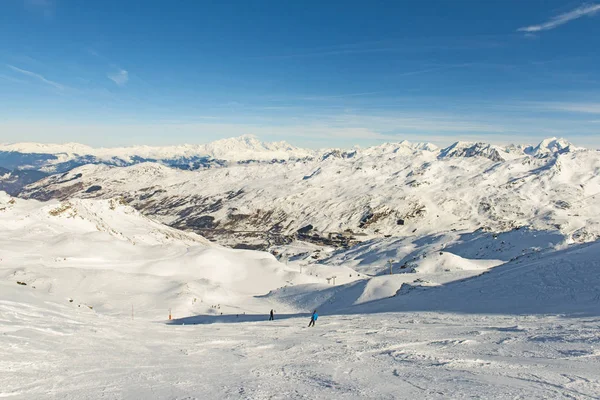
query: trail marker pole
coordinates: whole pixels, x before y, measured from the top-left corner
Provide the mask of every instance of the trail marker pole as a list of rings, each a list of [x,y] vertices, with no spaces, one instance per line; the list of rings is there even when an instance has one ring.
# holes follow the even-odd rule
[[[172,320],[171,308],[169,308],[169,320]]]

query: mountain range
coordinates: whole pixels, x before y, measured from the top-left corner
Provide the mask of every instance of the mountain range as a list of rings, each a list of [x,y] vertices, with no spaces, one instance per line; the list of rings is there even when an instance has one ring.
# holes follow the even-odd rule
[[[219,140],[203,145],[186,145],[157,147],[147,146],[140,146],[109,148],[95,148],[77,143],[55,144],[29,143],[0,144],[0,167],[10,170],[36,170],[48,173],[61,173],[85,164],[99,164],[117,166],[128,166],[145,162],[157,162],[174,168],[191,170],[234,163],[265,162],[279,162],[320,158],[333,154],[353,154],[357,150],[348,151],[333,149],[314,150],[298,148],[283,141],[270,143],[262,142],[252,135],[244,135],[239,137]],[[458,142],[440,151],[440,157],[453,156],[482,156],[490,158],[502,159],[507,153],[519,153],[533,155],[539,157],[574,150],[575,146],[563,139],[550,138],[543,141],[538,146],[495,146],[483,143]],[[435,152],[439,150],[436,146],[430,143],[422,143],[412,144],[406,141],[396,143],[389,143],[360,150],[364,154],[375,154],[409,149]]]
[[[309,152],[282,145],[258,145],[252,138],[245,137],[223,142],[227,148],[246,148],[277,149],[258,152],[264,156],[284,148],[289,150],[287,160],[274,162],[240,160],[224,162],[218,167],[182,171],[159,162],[142,162],[122,167],[104,164],[89,164],[46,177],[21,189],[20,196],[42,200],[78,198],[121,198],[128,204],[170,226],[194,231],[225,245],[264,249],[300,239],[322,245],[345,247],[367,240],[395,236],[432,235],[455,231],[473,232],[479,229],[492,232],[504,232],[525,227],[543,231],[556,231],[572,242],[592,241],[600,236],[600,222],[596,198],[600,195],[600,152],[576,147],[562,139],[548,139],[535,146],[496,146],[488,144],[458,142],[442,150],[430,144],[393,143],[362,149]],[[225,149],[211,143],[212,154],[225,154]]]
[[[276,161],[314,157],[316,151],[297,148],[285,142],[265,143],[250,135],[220,140],[203,145],[187,145],[158,147],[146,146],[139,146],[115,148],[94,148],[76,143],[56,144],[20,143],[0,145],[0,166],[9,169],[35,169],[46,172],[55,173],[65,172],[75,167],[87,164],[100,164],[118,166],[126,166],[146,162],[157,162],[180,169],[197,169],[222,164],[223,162]]]

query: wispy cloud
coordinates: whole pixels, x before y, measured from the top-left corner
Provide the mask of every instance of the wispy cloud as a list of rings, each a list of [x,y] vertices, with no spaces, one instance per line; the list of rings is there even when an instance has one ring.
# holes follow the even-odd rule
[[[323,100],[338,99],[352,98],[357,97],[370,96],[376,94],[384,93],[386,91],[372,91],[370,92],[360,92],[356,93],[338,94],[331,95],[313,96],[299,97],[300,100],[317,101]]]
[[[66,86],[54,81],[47,79],[43,75],[35,73],[34,72],[22,69],[9,64],[6,64],[8,68],[16,72],[36,79],[46,84],[54,87],[60,90],[65,90]]]
[[[109,71],[105,76],[119,86],[124,86],[128,83],[130,78],[129,71],[125,69],[120,67],[119,64],[113,61],[109,58],[96,49],[92,47],[85,47],[85,52],[94,58],[108,64],[107,69],[108,67]]]
[[[558,15],[546,22],[538,25],[533,25],[520,28],[516,31],[522,32],[531,33],[554,29],[573,20],[586,16],[594,16],[600,9],[600,4],[585,4],[569,12]]]
[[[376,53],[398,52],[402,50],[397,47],[387,47],[365,48],[346,48],[340,47],[340,48],[329,50],[323,50],[307,51],[289,54],[280,55],[264,56],[255,57],[253,58],[266,59],[287,59],[302,58],[326,56],[351,55],[359,54]]]
[[[417,53],[453,50],[469,50],[500,47],[504,45],[500,38],[492,36],[468,37],[432,37],[411,41],[400,39],[393,39],[373,41],[366,41],[336,45],[332,46],[297,49],[286,54],[262,55],[250,58],[255,59],[290,59],[319,57],[385,53]]]
[[[466,68],[471,66],[474,64],[466,63],[461,64],[456,64],[442,65],[429,68],[419,69],[421,70],[408,71],[397,74],[396,76],[409,76],[418,75],[445,70],[457,68]]]
[[[563,102],[538,102],[530,104],[535,108],[540,110],[553,111],[567,112],[589,114],[600,114],[600,103],[587,103],[577,102],[573,103]]]
[[[319,116],[316,120],[321,122],[325,122],[328,126],[341,128],[341,129],[353,127],[358,128],[367,127],[378,132],[389,132],[400,131],[417,133],[418,132],[426,132],[451,133],[456,132],[501,133],[509,130],[502,124],[491,123],[472,118],[428,112],[418,112],[414,111],[409,113],[395,112],[390,114],[376,115],[360,113],[354,114],[350,113],[334,114],[326,116]]]
[[[119,86],[124,86],[129,80],[129,75],[128,71],[123,69],[119,69],[119,70],[113,73],[108,73],[107,77],[114,82]]]

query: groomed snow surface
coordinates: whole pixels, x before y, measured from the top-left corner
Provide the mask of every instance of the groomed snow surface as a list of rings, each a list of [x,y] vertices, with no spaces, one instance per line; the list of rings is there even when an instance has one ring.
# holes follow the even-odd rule
[[[81,200],[41,202],[0,196],[0,398],[21,399],[294,399],[459,399],[463,398],[558,399],[599,399],[600,393],[600,242],[567,245],[561,235],[523,230],[496,235],[473,232],[423,238],[412,242],[391,238],[387,241],[368,242],[350,252],[334,253],[320,263],[278,262],[271,254],[222,248],[194,234],[181,232],[152,221],[117,200]],[[410,272],[390,276],[375,268],[374,257],[405,257]],[[321,311],[315,328],[307,328],[311,309]],[[276,321],[267,321],[269,309],[276,309]],[[332,275],[337,276],[336,287],[326,282]],[[171,308],[174,320],[166,319]]]
[[[551,316],[481,315],[450,313],[394,313],[321,316],[315,328],[306,328],[308,318],[285,318],[269,321],[169,326],[160,321],[134,320],[98,314],[88,309],[75,309],[69,304],[55,304],[29,291],[2,282],[0,354],[0,396],[12,399],[223,399],[230,398],[253,399],[457,399],[467,398],[554,399],[592,399],[600,397],[598,333],[599,317],[574,318]]]

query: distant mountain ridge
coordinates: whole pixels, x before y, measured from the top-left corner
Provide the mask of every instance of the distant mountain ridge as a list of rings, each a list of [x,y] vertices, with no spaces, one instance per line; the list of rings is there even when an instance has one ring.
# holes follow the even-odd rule
[[[99,198],[123,197],[133,207],[174,227],[194,230],[211,239],[233,246],[240,244],[264,247],[299,237],[323,243],[344,246],[353,241],[385,236],[436,235],[442,232],[484,229],[491,232],[501,232],[526,226],[545,231],[559,230],[566,239],[581,242],[600,238],[600,222],[595,200],[600,194],[600,180],[596,172],[600,166],[600,152],[576,148],[565,140],[552,138],[534,146],[498,146],[482,143],[458,142],[441,150],[429,144],[392,143],[361,149],[325,151],[316,157],[280,162],[233,163],[197,171],[180,171],[162,163],[148,162],[122,168],[106,165],[86,165],[62,174],[56,174],[28,186],[20,193],[22,197],[42,199]]]
[[[181,169],[194,169],[221,165],[225,162],[263,161],[299,159],[316,156],[316,152],[312,150],[301,149],[284,142],[265,143],[250,135],[245,135],[240,137],[219,140],[203,145],[153,146],[139,146],[108,148],[96,148],[75,143],[57,144],[21,143],[0,145],[0,166],[9,169],[37,169],[49,172],[66,172],[74,167],[86,164],[102,164],[118,166],[125,166],[145,162],[160,162],[166,165]]]
[[[36,182],[48,176],[48,174],[41,171],[33,170],[21,170],[17,169],[12,171],[8,169],[0,167],[0,191],[3,191],[11,195],[15,195],[19,193],[23,187]]]
[[[61,173],[86,164],[102,164],[116,166],[127,166],[144,162],[157,162],[174,168],[192,170],[202,168],[222,166],[227,163],[268,162],[280,162],[336,156],[350,156],[357,153],[374,156],[394,153],[411,154],[418,151],[431,152],[439,152],[439,157],[472,157],[479,156],[499,161],[525,154],[540,158],[579,149],[564,139],[550,138],[544,140],[536,146],[500,146],[484,143],[457,142],[445,148],[441,149],[430,143],[412,143],[404,141],[363,148],[357,147],[351,150],[335,149],[314,150],[295,147],[285,141],[266,143],[251,135],[244,135],[239,137],[224,139],[201,145],[153,146],[139,146],[108,148],[96,148],[76,143],[54,144],[28,143],[0,144],[0,167],[11,170],[18,169],[33,169],[50,173]]]

